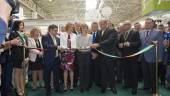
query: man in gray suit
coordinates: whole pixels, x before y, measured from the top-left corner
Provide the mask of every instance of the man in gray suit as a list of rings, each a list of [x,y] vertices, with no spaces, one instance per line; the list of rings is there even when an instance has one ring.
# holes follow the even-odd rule
[[[141,58],[142,64],[142,69],[143,73],[144,83],[143,89],[146,90],[150,90],[151,88],[151,91],[154,95],[156,92],[156,59],[155,57],[156,53],[155,48],[153,48],[151,49],[143,54],[142,53],[140,60]],[[144,30],[140,32],[140,36],[142,44],[141,49],[145,48],[147,46],[157,42],[157,44],[159,48],[158,53],[160,53],[158,59],[159,57],[159,61],[163,60],[162,59],[163,46],[162,45],[163,38],[163,34],[157,30],[155,29],[154,28],[155,23],[153,19],[149,18],[145,19],[145,30]]]

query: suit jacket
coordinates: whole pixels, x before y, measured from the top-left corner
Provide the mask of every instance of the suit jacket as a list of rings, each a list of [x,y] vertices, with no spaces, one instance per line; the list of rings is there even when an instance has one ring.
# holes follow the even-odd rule
[[[30,61],[35,62],[38,54],[40,54],[40,50],[34,49],[30,49],[29,52],[29,57]],[[28,46],[30,47],[37,48],[36,42],[35,42],[34,38],[28,38]],[[42,46],[41,39],[40,37],[39,40],[41,48],[44,48]]]
[[[101,30],[97,32],[96,37],[96,43],[99,43],[100,47],[98,49],[104,52],[109,54],[116,55],[117,49],[117,34],[116,30],[111,30],[107,28],[102,36],[102,31]]]
[[[127,34],[127,38],[125,38],[125,35],[128,33],[124,32],[120,34],[119,43],[129,42],[130,46],[128,47],[120,48],[120,49],[122,56],[126,56],[131,55],[134,53],[138,52],[141,45],[140,37],[139,32],[138,32],[131,30],[130,29],[128,36]],[[137,57],[132,58],[135,60],[137,60]]]
[[[54,48],[54,43],[51,36],[49,35],[51,34],[46,34],[46,35],[42,37],[42,45],[45,50],[44,53],[43,57],[44,59],[44,63],[46,64],[50,64],[48,63],[52,64],[52,61],[53,63],[56,57],[56,50],[58,50],[55,46]],[[60,44],[60,41],[58,37],[56,37],[57,46],[61,45]]]
[[[22,57],[24,57],[24,53],[23,49],[24,51],[24,47],[13,45],[11,49],[11,52],[12,60],[21,60],[25,59]],[[10,40],[14,39],[15,38],[20,37],[19,33],[18,32],[14,32],[10,34],[9,39]],[[28,55],[28,49],[25,49],[25,56],[27,59]],[[28,45],[27,38],[26,36],[24,37],[26,41],[26,45]]]
[[[158,45],[159,49],[158,48],[159,58],[158,56],[159,60],[162,60],[163,50],[163,43],[162,45],[163,39],[163,38],[162,34],[163,36],[162,32],[157,31],[159,30],[153,29],[149,32],[148,38],[147,36],[146,38],[147,32],[147,30],[144,30],[140,32],[140,37],[142,44],[141,49],[142,49],[151,44],[152,44],[151,41],[158,41]],[[151,63],[155,63],[156,60],[155,57],[156,54],[155,47],[151,49],[143,54],[144,58],[146,61],[146,62]]]

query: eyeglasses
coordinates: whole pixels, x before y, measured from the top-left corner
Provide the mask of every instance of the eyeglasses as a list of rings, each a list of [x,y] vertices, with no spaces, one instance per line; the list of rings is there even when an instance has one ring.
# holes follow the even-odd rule
[[[59,31],[57,30],[52,30],[55,31]]]

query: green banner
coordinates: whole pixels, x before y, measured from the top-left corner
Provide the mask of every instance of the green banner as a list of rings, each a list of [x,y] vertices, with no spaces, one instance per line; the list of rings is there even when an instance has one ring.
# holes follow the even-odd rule
[[[170,11],[170,0],[142,0],[142,15],[146,15],[152,12],[157,11]]]

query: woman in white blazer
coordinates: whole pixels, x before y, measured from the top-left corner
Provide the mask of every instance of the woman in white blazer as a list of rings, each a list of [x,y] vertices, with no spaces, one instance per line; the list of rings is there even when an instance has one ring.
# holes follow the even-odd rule
[[[30,57],[29,66],[29,70],[33,71],[32,72],[32,78],[33,82],[32,84],[32,88],[35,89],[37,88],[38,82],[43,88],[43,80],[42,82],[43,78],[42,72],[43,64],[43,57],[42,59],[43,54],[42,45],[40,35],[40,31],[41,33],[40,29],[36,28],[33,28],[30,33],[31,38],[28,39],[28,46],[34,48],[38,48],[36,49],[30,49],[29,52],[29,59]],[[39,82],[36,81],[39,80]]]

